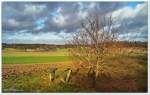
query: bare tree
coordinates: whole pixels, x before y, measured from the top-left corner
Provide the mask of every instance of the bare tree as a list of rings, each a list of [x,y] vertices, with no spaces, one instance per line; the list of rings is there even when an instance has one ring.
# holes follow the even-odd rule
[[[83,68],[89,69],[87,75],[91,77],[93,81],[92,85],[95,86],[95,83],[100,74],[103,70],[103,68],[104,60],[105,56],[109,54],[109,48],[115,40],[116,42],[117,40],[117,34],[118,34],[117,30],[118,30],[114,25],[113,20],[111,15],[109,16],[104,15],[102,16],[97,15],[99,14],[94,14],[86,19],[85,21],[81,23],[81,27],[80,31],[74,34],[71,41],[69,41],[70,45],[71,43],[73,47],[69,49],[69,52],[72,57],[73,61],[74,59],[76,63],[80,63],[78,64]]]

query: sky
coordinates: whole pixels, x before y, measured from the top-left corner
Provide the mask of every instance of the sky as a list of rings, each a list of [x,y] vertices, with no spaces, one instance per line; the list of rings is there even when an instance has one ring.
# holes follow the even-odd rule
[[[70,39],[72,34],[80,30],[81,29],[80,24],[82,21],[86,20],[87,17],[95,12],[101,14],[112,14],[115,23],[114,26],[118,27],[120,32],[119,36],[119,40],[141,41],[147,41],[148,39],[148,3],[146,2],[2,2],[2,42],[5,43],[13,43],[34,44],[32,43],[41,44],[63,44],[67,41],[66,40]]]

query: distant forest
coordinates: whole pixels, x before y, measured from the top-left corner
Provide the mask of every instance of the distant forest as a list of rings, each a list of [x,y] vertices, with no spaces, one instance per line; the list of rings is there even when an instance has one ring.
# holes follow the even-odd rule
[[[67,44],[61,45],[47,44],[12,44],[2,43],[2,49],[8,48],[23,49],[37,49],[38,48],[49,49],[64,48],[69,48],[74,46],[75,45]],[[116,43],[125,47],[142,47],[147,48],[148,43],[146,42],[129,42],[121,41],[123,42],[118,42]],[[113,43],[108,43],[111,44]]]

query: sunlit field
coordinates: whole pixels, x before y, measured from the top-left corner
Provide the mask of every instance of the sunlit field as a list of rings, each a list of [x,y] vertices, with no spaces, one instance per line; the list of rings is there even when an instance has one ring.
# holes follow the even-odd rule
[[[76,68],[79,68],[77,64],[73,63],[70,58],[67,54],[67,49],[57,49],[56,51],[50,52],[31,52],[19,51],[12,49],[8,49],[6,48],[3,52],[2,63],[3,61],[2,68],[2,76],[3,74],[2,81],[2,88],[3,92],[96,92],[94,91],[101,92],[143,92],[147,91],[147,56],[146,49],[136,49],[131,53],[124,52],[124,54],[122,54],[118,52],[118,54],[108,56],[105,60],[104,69],[101,74],[99,78],[96,82],[96,88],[92,88],[91,85],[91,79],[84,76],[88,73],[86,69],[81,69],[77,74],[76,72]],[[69,82],[68,83],[64,83],[60,80],[65,77],[67,73],[64,71],[68,68],[72,69],[74,74],[72,76]],[[54,67],[57,68],[55,82],[50,82],[49,75],[50,74],[49,69]]]
[[[46,52],[32,52],[18,51],[20,50],[6,48],[3,52],[3,56],[2,58],[3,58],[2,62],[5,64],[22,64],[26,63],[24,64],[42,63],[57,62],[63,62],[70,61],[69,57],[67,56],[66,51],[65,49],[57,49],[56,51]]]

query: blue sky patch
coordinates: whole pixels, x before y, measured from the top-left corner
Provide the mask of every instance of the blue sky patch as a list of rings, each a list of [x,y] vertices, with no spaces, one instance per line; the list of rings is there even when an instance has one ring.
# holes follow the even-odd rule
[[[144,2],[128,2],[128,6],[130,7],[134,7],[133,8],[137,6],[139,4]]]

